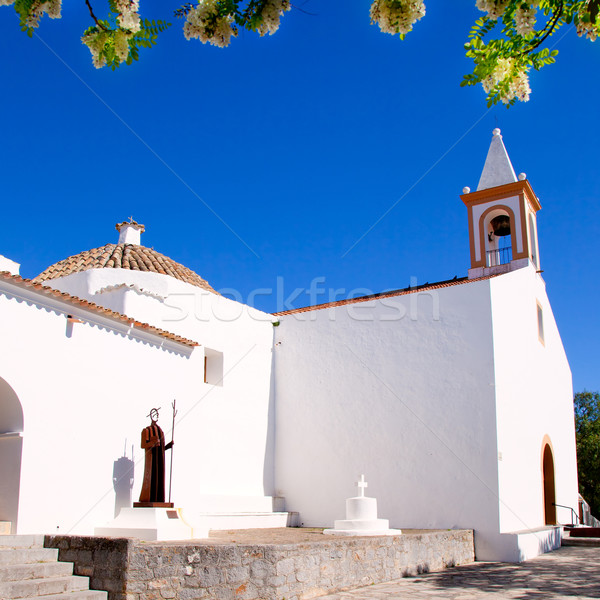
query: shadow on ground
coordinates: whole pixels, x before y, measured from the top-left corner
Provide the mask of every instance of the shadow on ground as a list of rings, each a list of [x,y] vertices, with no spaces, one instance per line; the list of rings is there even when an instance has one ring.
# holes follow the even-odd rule
[[[424,583],[431,589],[435,589],[450,597],[458,593],[477,595],[477,592],[502,593],[509,593],[508,597],[525,600],[558,598],[567,596],[576,597],[600,598],[600,548],[581,548],[572,547],[560,549],[532,560],[520,564],[500,563],[476,563],[437,573],[432,573],[423,578],[417,577],[406,580],[415,584]]]

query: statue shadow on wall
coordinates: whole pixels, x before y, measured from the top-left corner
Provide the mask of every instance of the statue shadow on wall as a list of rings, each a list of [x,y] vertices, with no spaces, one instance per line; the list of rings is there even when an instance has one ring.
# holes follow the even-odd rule
[[[131,460],[125,454],[113,463],[113,485],[115,493],[115,501],[114,516],[117,517],[121,509],[125,507],[128,508],[132,506],[132,490],[134,482],[134,474],[135,464],[133,460],[133,447]]]

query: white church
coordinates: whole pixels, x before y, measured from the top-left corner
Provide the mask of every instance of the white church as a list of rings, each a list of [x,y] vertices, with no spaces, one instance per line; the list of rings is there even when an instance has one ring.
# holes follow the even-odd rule
[[[144,226],[132,221],[118,224],[118,240],[57,262],[32,280],[19,277],[19,264],[0,256],[0,518],[13,533],[92,534],[140,496],[144,457],[138,439],[151,408],[161,407],[159,423],[171,440],[171,401],[177,400],[172,486],[173,503],[192,527],[228,528],[283,525],[294,512],[303,526],[330,527],[340,516],[358,474],[365,473],[381,514],[397,529],[474,529],[477,559],[520,561],[560,545],[560,523],[571,523],[569,507],[577,509],[578,497],[571,374],[541,274],[536,215],[541,205],[525,175],[516,176],[498,129],[494,133],[477,190],[464,189],[461,198],[467,209],[470,255],[468,277],[270,315],[221,296],[196,273],[143,244]],[[133,459],[133,473],[119,470]]]

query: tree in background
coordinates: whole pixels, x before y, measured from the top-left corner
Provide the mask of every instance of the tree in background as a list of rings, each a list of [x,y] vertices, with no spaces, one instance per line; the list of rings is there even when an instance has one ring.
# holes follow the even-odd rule
[[[564,25],[573,24],[578,34],[593,41],[600,33],[599,0],[476,0],[475,4],[484,14],[472,27],[465,47],[466,55],[474,60],[474,71],[464,77],[462,85],[475,85],[481,83],[487,95],[488,107],[500,101],[510,106],[518,100],[527,102],[530,94],[529,71],[553,63],[558,52],[542,45]],[[157,35],[171,24],[164,21],[141,19],[140,0],[80,0],[85,2],[93,24],[83,33],[82,42],[89,48],[95,67],[109,66],[113,68],[138,60],[140,47],[150,47],[156,43]],[[174,15],[184,20],[183,31],[186,39],[195,39],[220,47],[227,47],[241,28],[263,35],[275,33],[279,28],[281,17],[292,8],[291,0],[197,0],[174,9]],[[370,17],[372,24],[377,24],[382,32],[403,38],[425,14],[425,0],[371,0]],[[21,28],[31,36],[45,13],[53,19],[61,17],[62,0],[0,0],[0,6],[13,5],[20,19]],[[104,5],[107,15],[103,20],[97,16],[92,3]]]
[[[576,434],[579,486],[580,493],[590,505],[591,513],[595,516],[600,516],[600,393],[584,391],[575,394],[574,401]]]

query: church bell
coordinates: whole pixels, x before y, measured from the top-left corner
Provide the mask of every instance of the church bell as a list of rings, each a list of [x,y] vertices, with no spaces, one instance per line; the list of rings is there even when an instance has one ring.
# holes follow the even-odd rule
[[[500,237],[506,236],[511,234],[510,225],[510,220],[509,216],[505,215],[500,215],[493,218],[490,222],[494,235]]]

